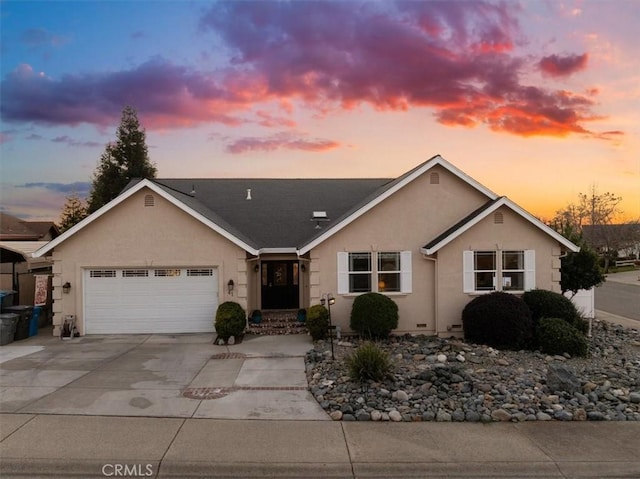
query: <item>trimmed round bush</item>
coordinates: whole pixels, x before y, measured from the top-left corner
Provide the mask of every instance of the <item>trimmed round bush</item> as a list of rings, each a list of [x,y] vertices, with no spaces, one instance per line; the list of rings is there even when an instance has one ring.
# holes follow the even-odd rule
[[[368,380],[381,381],[385,379],[391,371],[392,365],[388,354],[375,344],[370,342],[366,342],[357,348],[355,352],[346,358],[346,363],[349,369],[350,376],[353,380],[363,382]]]
[[[466,305],[463,311],[462,316],[465,338],[470,341],[503,349],[519,350],[528,346],[532,338],[532,327],[531,312],[522,299],[514,295],[502,292],[494,292],[489,294],[478,296]]]
[[[574,327],[585,334],[588,330],[588,323],[581,318],[580,314],[574,304],[570,299],[559,293],[547,290],[539,289],[535,289],[524,293],[522,298],[528,306],[532,313],[532,318],[534,326],[534,330],[537,329],[538,322],[543,318],[561,318]]]
[[[541,351],[548,354],[560,354],[567,353],[573,356],[586,356],[588,351],[588,344],[584,335],[562,318],[542,318],[539,322],[536,335],[539,346]]]
[[[312,305],[307,311],[305,324],[313,340],[319,340],[324,339],[327,337],[329,322],[328,320],[329,316],[328,310],[322,305]]]
[[[228,301],[219,305],[216,313],[215,324],[215,329],[218,336],[226,341],[229,337],[234,336],[236,337],[240,335],[244,332],[246,324],[246,314],[241,305],[235,302]]]
[[[366,293],[355,298],[352,308],[350,319],[350,328],[364,338],[373,339],[382,339],[387,338],[392,330],[397,328],[398,324],[398,308],[395,302],[381,293],[371,293]]]

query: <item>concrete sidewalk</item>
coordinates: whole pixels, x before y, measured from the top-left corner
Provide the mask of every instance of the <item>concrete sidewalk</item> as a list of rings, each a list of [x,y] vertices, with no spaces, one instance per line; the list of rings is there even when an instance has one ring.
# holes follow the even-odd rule
[[[266,421],[160,418],[0,414],[0,474],[3,478],[18,477],[102,477],[123,475],[143,477],[328,477],[351,478],[378,477],[516,478],[640,478],[640,423],[547,422],[474,424],[464,423],[360,423],[313,421]]]

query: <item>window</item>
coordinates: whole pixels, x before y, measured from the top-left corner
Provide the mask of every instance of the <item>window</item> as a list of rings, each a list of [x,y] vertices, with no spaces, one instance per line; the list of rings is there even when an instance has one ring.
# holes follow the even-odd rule
[[[208,277],[213,276],[213,270],[209,268],[204,268],[206,269],[188,269],[187,272],[187,276],[192,277]]]
[[[372,291],[371,276],[372,278],[371,257],[371,253],[367,252],[362,253],[349,253],[349,292],[359,293],[360,292],[368,292]]]
[[[400,252],[382,252],[378,254],[378,292],[400,292],[400,277],[401,273],[400,262]]]
[[[179,269],[158,269],[154,270],[154,276],[157,277],[176,277],[181,275],[181,270]]]
[[[507,250],[503,251],[463,251],[463,289],[464,293],[499,291],[525,291],[535,288],[535,250]]]
[[[496,256],[495,252],[485,251],[476,251],[474,254],[474,269],[475,291],[491,291],[495,290],[496,264]]]
[[[524,276],[525,272],[524,263],[524,251],[502,251],[502,267],[503,271],[502,278],[502,285],[504,291],[513,290],[524,291]]]
[[[112,278],[116,277],[116,271],[114,270],[91,270],[90,273],[90,277],[93,278]]]
[[[410,293],[412,285],[411,272],[411,252],[407,251],[400,252],[338,252],[338,294],[361,293],[371,292],[390,293],[396,292],[401,293]]]
[[[132,270],[123,270],[122,274],[124,278],[131,278],[148,277],[149,273],[149,271],[145,269],[134,269]]]

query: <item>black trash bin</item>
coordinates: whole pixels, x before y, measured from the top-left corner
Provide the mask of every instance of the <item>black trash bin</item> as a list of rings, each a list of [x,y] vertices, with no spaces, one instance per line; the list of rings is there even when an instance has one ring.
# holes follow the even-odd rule
[[[0,345],[5,345],[10,343],[14,341],[16,326],[19,317],[20,316],[14,313],[5,313],[0,315]]]
[[[16,325],[16,329],[14,339],[16,341],[28,338],[29,336],[30,322],[33,306],[25,305],[19,305],[15,306],[5,307],[5,313],[14,313],[18,315],[18,320]]]

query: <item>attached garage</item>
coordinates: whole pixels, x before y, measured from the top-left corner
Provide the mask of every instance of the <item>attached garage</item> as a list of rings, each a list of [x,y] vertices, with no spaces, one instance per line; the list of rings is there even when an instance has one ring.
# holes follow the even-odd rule
[[[85,269],[83,275],[85,334],[162,333],[191,333],[214,332],[213,324],[216,310],[219,303],[217,269],[209,266],[199,268],[113,268]]]

